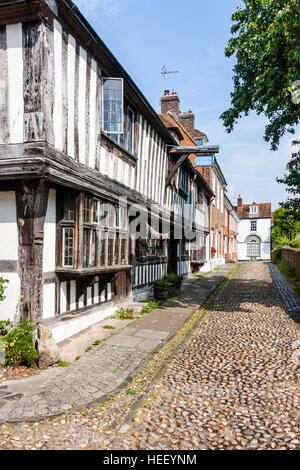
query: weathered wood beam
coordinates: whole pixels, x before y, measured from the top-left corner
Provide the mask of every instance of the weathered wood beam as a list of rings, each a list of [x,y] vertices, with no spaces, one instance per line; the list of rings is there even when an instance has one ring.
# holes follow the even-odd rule
[[[166,179],[166,186],[167,188],[169,184],[179,168],[186,159],[188,158],[189,154],[183,154],[177,161],[173,166],[170,171]]]
[[[47,209],[49,188],[47,183],[42,179],[37,181],[22,181],[17,184],[16,193],[17,221],[18,225],[19,243],[18,261],[22,300],[21,307],[21,317],[30,319],[34,322],[38,322],[41,317],[43,309],[43,255],[44,233],[44,223]]]
[[[190,154],[194,154],[209,155],[217,153],[219,153],[219,147],[218,145],[206,146],[175,146],[170,148],[169,153],[173,155],[173,154],[178,155],[187,153]]]

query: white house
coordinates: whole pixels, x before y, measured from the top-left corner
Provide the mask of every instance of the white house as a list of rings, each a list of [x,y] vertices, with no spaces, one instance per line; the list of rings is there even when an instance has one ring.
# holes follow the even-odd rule
[[[261,203],[243,204],[241,196],[239,196],[238,199],[237,212],[240,219],[238,241],[238,260],[244,261],[247,260],[266,260],[270,259],[271,243],[270,237],[271,233],[271,203]]]

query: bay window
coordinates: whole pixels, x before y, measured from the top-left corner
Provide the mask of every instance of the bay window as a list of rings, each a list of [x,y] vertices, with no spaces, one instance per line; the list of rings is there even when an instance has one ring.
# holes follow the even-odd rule
[[[60,228],[58,242],[62,248],[58,252],[57,261],[58,265],[64,268],[87,268],[124,265],[128,262],[127,258],[128,240],[127,209],[84,194],[77,195],[79,196],[62,194],[58,201],[64,201],[59,206],[60,219],[59,224]]]

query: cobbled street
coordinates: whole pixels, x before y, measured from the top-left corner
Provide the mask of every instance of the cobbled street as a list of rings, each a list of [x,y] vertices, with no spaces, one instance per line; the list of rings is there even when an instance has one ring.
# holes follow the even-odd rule
[[[287,315],[278,291],[273,281],[267,264],[259,262],[243,264],[217,300],[212,309],[207,312],[187,342],[181,347],[160,378],[152,387],[144,402],[137,410],[132,423],[123,425],[122,430],[115,424],[122,422],[121,410],[125,410],[131,395],[123,391],[106,404],[98,405],[88,412],[83,410],[66,416],[40,422],[0,426],[1,448],[52,449],[57,448],[132,449],[300,449],[300,327]]]

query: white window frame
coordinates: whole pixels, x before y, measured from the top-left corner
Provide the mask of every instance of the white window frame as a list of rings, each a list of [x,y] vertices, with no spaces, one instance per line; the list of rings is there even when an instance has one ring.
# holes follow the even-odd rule
[[[62,267],[71,268],[75,267],[74,266],[75,245],[75,228],[71,226],[67,227],[63,227],[62,234]],[[66,265],[64,261],[65,261],[65,231],[71,229],[73,232],[73,261],[72,265]]]
[[[119,135],[124,134],[124,80],[123,78],[111,77],[102,77],[102,129],[105,133],[110,134],[115,134]],[[104,81],[106,80],[114,80],[121,81],[122,87],[122,100],[121,121],[121,125],[122,131],[109,131],[105,129],[104,128]]]
[[[253,214],[257,214],[258,212],[258,207],[256,206],[250,206],[250,213]]]
[[[251,220],[250,223],[250,232],[257,232],[257,220]],[[254,224],[255,222],[255,229],[252,229],[252,224]]]

